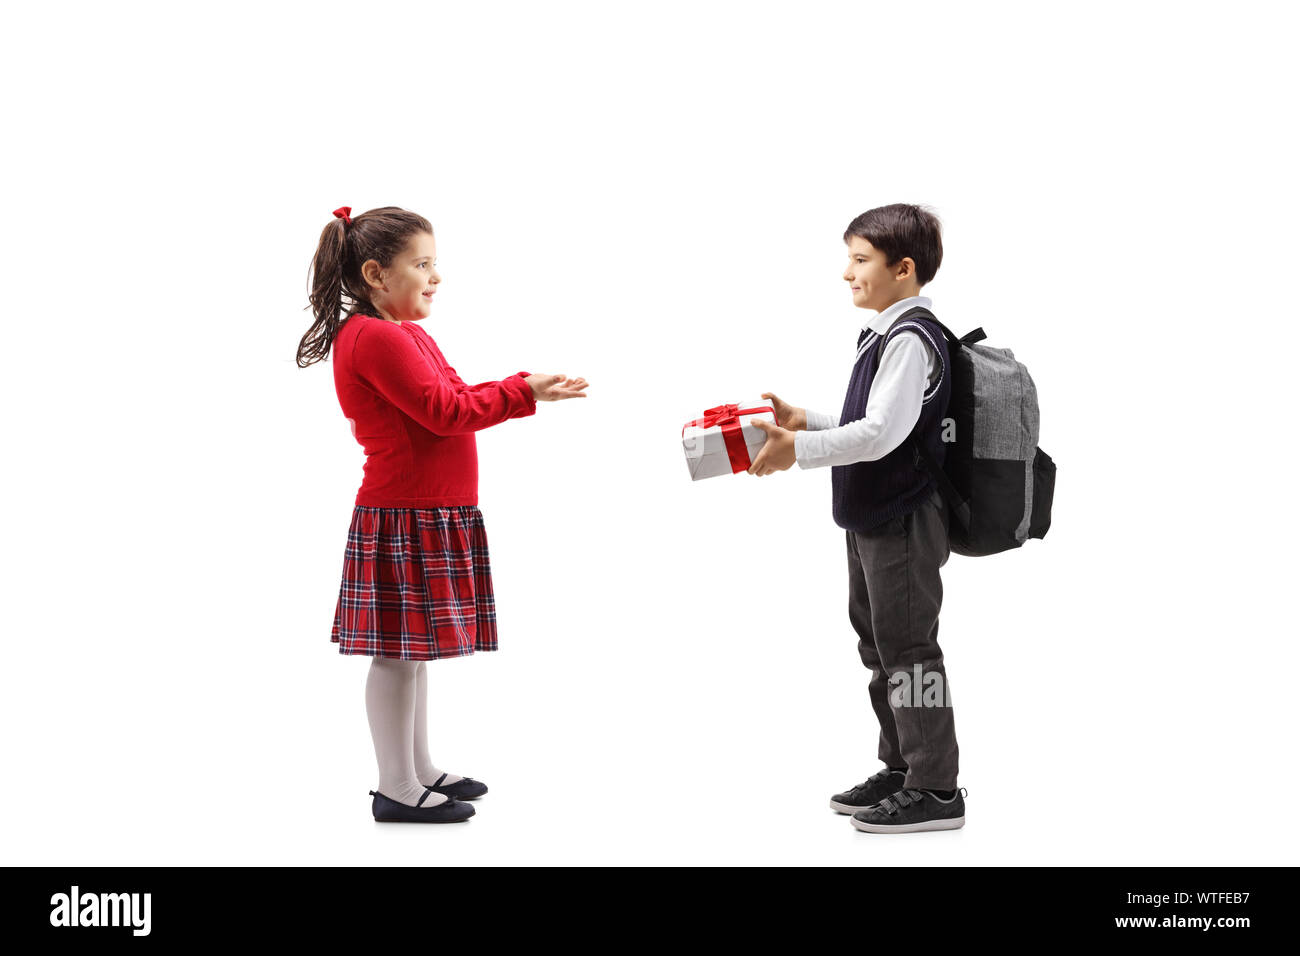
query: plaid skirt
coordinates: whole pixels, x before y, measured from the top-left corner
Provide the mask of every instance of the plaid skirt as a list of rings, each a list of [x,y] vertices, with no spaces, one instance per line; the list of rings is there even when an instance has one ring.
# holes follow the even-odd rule
[[[478,507],[394,508],[356,505],[354,509],[345,555],[341,586],[331,636],[341,654],[366,655],[409,660],[430,660],[498,649],[496,619],[485,526]]]

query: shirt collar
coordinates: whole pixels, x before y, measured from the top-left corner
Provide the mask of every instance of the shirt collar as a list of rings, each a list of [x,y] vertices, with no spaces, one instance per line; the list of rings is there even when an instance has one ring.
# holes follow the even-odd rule
[[[930,308],[932,303],[930,298],[923,296],[911,296],[903,299],[895,303],[863,322],[862,331],[869,329],[883,335],[900,315],[909,309],[916,307]]]

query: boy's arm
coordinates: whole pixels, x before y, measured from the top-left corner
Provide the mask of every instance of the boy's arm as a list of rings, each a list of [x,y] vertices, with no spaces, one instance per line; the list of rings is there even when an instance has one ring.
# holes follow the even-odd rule
[[[370,323],[361,331],[354,342],[353,368],[370,387],[427,430],[441,437],[481,430],[509,419],[535,414],[536,403],[531,387],[520,374],[495,382],[469,387],[459,380],[452,382],[433,366],[409,335],[390,323]]]
[[[928,345],[916,334],[904,331],[891,339],[882,355],[869,395],[864,417],[843,426],[797,432],[795,438],[796,461],[802,469],[851,464],[856,462],[878,460],[891,452],[905,440],[919,419],[923,397],[935,367],[935,359]]]
[[[823,430],[833,428],[838,426],[838,417],[827,413],[820,412],[810,409],[805,409],[806,421],[806,429],[810,431]]]

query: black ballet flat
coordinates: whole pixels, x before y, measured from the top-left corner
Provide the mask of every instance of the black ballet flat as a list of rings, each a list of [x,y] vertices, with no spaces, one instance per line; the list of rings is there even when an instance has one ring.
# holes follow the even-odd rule
[[[440,785],[449,773],[443,773],[434,784],[428,787],[435,792],[457,800],[472,800],[488,793],[488,787],[481,782],[468,777],[463,778],[455,783],[446,785]]]
[[[431,788],[427,788],[417,805],[413,807],[395,801],[376,791],[368,791],[374,798],[372,802],[372,814],[377,822],[449,823],[462,822],[475,814],[475,807],[451,798],[436,806],[424,807],[423,804],[430,794],[436,792]]]

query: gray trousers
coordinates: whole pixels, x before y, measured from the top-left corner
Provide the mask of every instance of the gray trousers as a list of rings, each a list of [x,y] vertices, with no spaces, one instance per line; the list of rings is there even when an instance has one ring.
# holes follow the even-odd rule
[[[948,514],[937,488],[920,508],[865,532],[846,531],[849,572],[849,618],[859,637],[860,660],[872,671],[868,694],[880,725],[878,757],[889,767],[907,767],[905,787],[949,790],[957,787],[958,751],[948,682],[937,637],[942,588],[939,570],[951,555],[947,535]]]

